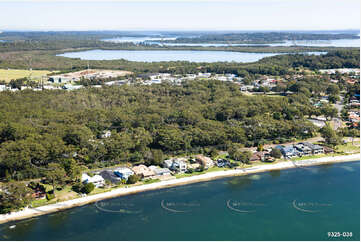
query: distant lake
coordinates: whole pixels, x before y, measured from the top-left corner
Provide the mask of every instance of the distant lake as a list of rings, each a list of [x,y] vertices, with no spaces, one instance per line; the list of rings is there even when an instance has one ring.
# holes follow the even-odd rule
[[[138,37],[116,37],[118,38],[102,39],[102,40],[106,42],[121,43],[139,43],[147,41],[152,41],[169,40],[174,40],[177,38],[175,37]]]
[[[0,225],[0,240],[30,241],[35,240],[82,240],[129,241],[138,240],[142,241],[175,240],[195,241],[202,240],[247,240],[256,241],[319,240],[326,241],[353,240],[358,241],[360,237],[360,161],[268,172],[244,176],[234,177],[145,192],[114,198],[67,210],[17,222],[11,222]],[[352,232],[352,237],[344,237],[334,238],[328,237],[328,232]],[[17,226],[11,229],[12,224]]]
[[[70,58],[79,58],[85,60],[110,60],[123,59],[131,61],[146,62],[175,61],[205,62],[254,62],[266,57],[278,55],[286,53],[253,53],[241,52],[219,51],[208,51],[178,50],[148,50],[144,51],[132,50],[87,50],[89,51],[73,52],[69,52],[57,55]],[[311,52],[317,55],[322,54],[321,52]]]
[[[103,39],[103,41],[111,42],[116,43],[124,43],[129,42],[137,44],[141,43],[144,44],[153,44],[167,46],[201,46],[206,47],[213,46],[217,47],[228,46],[250,46],[248,45],[257,46],[290,46],[294,45],[305,46],[334,47],[360,47],[360,39],[348,39],[326,40],[306,40],[286,41],[282,43],[264,44],[236,44],[214,43],[163,43],[158,41],[163,40],[175,40],[177,37],[166,37],[162,38],[148,37],[121,37],[117,38]]]

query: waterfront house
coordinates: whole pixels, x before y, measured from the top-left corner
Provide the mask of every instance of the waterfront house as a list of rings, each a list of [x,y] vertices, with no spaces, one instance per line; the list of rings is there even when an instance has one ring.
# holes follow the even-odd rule
[[[310,147],[306,146],[302,143],[299,143],[293,146],[299,151],[299,152],[301,156],[306,155],[311,155],[312,153],[312,149]]]
[[[178,172],[185,172],[187,169],[187,162],[186,164],[185,159],[181,158],[175,158],[173,161],[172,165],[170,169],[171,170]]]
[[[45,198],[46,194],[46,190],[44,186],[39,184],[38,182],[36,185],[31,185],[32,182],[31,181],[29,185],[28,183],[28,187],[32,189],[33,190],[33,194],[32,192],[31,196],[36,199],[40,199]],[[0,190],[1,192],[1,188]]]
[[[195,157],[198,162],[205,168],[203,169],[207,169],[214,166],[214,164],[213,160],[208,157],[206,157],[202,155],[196,155],[196,157]]]
[[[81,181],[85,184],[90,183],[92,183],[96,186],[94,187],[100,187],[104,186],[105,182],[103,177],[99,175],[96,175],[92,176],[92,177],[85,173],[83,173],[81,179]]]
[[[134,174],[134,172],[130,169],[126,167],[123,167],[119,168],[115,170],[114,169],[114,174],[121,179],[128,180],[128,177]]]
[[[167,159],[169,160],[164,160],[162,164],[164,168],[166,168],[170,169],[173,163],[173,159]]]
[[[256,152],[254,153],[253,153],[250,159],[250,161],[262,161],[264,160],[265,152]]]
[[[185,172],[187,170],[187,166],[186,159],[184,158],[173,158],[171,159],[170,159],[163,161],[163,167],[166,168],[170,169],[171,171],[180,172]]]
[[[285,158],[289,158],[297,156],[298,154],[297,150],[291,145],[287,146],[279,145],[278,144],[275,148],[280,150],[282,154]]]
[[[225,159],[218,159],[217,162],[217,166],[222,168],[225,167],[230,167],[231,165],[229,160]]]
[[[315,144],[313,144],[309,142],[303,142],[300,144],[304,144],[303,145],[308,147],[312,149],[312,154],[320,154],[324,153],[324,148],[322,146]]]
[[[121,178],[114,174],[114,171],[110,170],[104,170],[100,172],[99,175],[103,177],[104,180],[107,180],[111,182],[112,183],[119,183],[121,180]]]
[[[155,166],[150,166],[149,169],[153,171],[156,177],[157,176],[167,176],[171,175],[171,171],[167,168],[162,168]]]
[[[335,150],[329,147],[325,146],[324,146],[323,149],[324,147],[324,153],[326,154],[335,152],[333,151]]]
[[[132,169],[135,174],[142,177],[143,178],[153,176],[156,174],[150,169],[147,166],[143,165],[137,165],[139,166],[134,166]]]

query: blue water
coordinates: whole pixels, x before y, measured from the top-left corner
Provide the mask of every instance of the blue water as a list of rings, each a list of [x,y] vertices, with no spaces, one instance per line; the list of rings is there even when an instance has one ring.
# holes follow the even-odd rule
[[[123,59],[131,61],[148,62],[171,61],[179,61],[202,62],[254,62],[266,57],[278,55],[282,53],[253,53],[241,52],[219,51],[195,51],[191,50],[187,51],[169,50],[148,50],[144,51],[134,50],[96,50],[92,50],[77,52],[69,52],[57,55],[72,58],[79,58],[85,60],[110,60]],[[310,53],[318,55],[324,53],[318,52],[312,52]]]
[[[353,162],[269,172],[245,176],[235,177],[146,192],[107,200],[101,202],[27,220],[0,225],[0,239],[5,240],[334,240],[328,237],[328,232],[352,232],[352,237],[338,237],[337,240],[360,240],[360,166],[359,162]],[[15,229],[9,229],[10,225],[16,225]]]

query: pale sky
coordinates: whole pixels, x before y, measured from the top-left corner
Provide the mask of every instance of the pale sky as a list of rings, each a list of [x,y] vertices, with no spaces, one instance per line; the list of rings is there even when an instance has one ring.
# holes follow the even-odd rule
[[[222,1],[214,0],[102,0],[80,0],[76,1],[64,0],[0,0],[0,30],[321,30],[360,29],[360,0],[226,0]]]

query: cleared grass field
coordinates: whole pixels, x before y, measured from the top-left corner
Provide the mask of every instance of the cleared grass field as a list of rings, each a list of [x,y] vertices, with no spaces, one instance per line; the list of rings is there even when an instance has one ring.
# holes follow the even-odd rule
[[[43,70],[35,70],[29,71],[31,70],[17,69],[0,69],[0,81],[10,82],[13,79],[17,79],[27,77],[31,77],[32,80],[38,80],[43,76],[47,75],[47,74],[51,73],[51,71]]]

